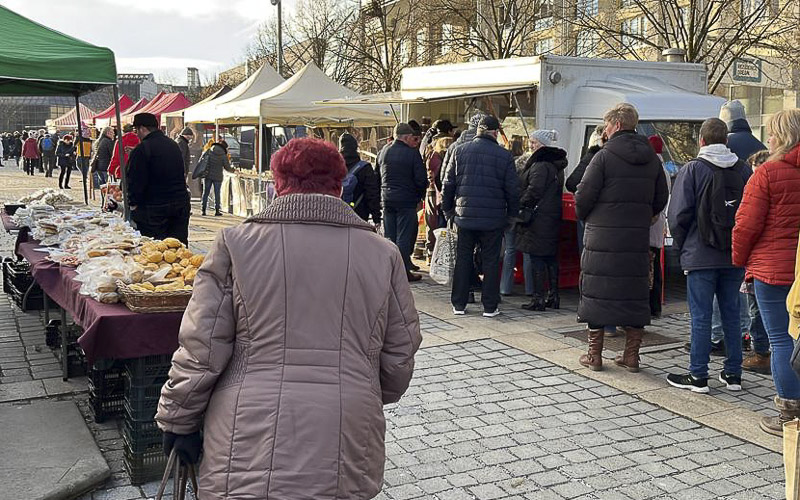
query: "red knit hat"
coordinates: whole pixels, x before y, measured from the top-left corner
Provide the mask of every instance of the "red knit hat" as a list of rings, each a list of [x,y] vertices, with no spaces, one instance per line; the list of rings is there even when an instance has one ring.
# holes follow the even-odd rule
[[[340,197],[342,186],[342,182],[347,172],[343,157],[332,144],[319,139],[307,137],[292,140],[272,156],[271,167],[275,181],[275,188],[278,196],[289,194],[326,194]]]
[[[662,154],[663,150],[663,141],[660,136],[656,135],[651,135],[653,136],[648,137],[648,142],[649,141],[656,154]]]

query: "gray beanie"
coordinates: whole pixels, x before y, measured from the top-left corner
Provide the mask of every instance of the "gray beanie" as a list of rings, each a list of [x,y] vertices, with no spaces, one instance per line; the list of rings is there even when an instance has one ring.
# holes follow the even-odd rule
[[[729,127],[734,120],[742,119],[746,119],[746,111],[744,105],[738,100],[732,100],[725,103],[720,110],[719,119],[726,122]]]
[[[550,146],[558,140],[558,132],[555,130],[549,130],[541,129],[535,131],[530,134],[530,139],[535,139],[544,146],[546,147]]]
[[[192,129],[188,127],[186,127],[181,131],[180,135],[185,136],[194,136],[194,133]]]
[[[479,110],[471,117],[469,124],[469,128],[472,129],[477,129],[479,124],[481,121],[486,115],[485,113]]]

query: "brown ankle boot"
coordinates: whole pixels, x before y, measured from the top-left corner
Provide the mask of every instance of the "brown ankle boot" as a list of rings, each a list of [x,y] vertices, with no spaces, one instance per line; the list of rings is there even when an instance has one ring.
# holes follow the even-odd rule
[[[761,429],[768,433],[778,436],[782,436],[783,430],[783,424],[796,418],[800,418],[800,400],[785,399],[775,396],[774,400],[776,407],[779,411],[779,415],[775,417],[763,417],[760,422]]]
[[[580,364],[588,368],[593,371],[598,371],[602,370],[602,354],[604,337],[604,333],[603,329],[591,330],[588,330],[588,350],[587,354],[581,356],[579,360]]]
[[[615,362],[618,366],[624,367],[628,372],[639,372],[639,352],[644,331],[643,329],[626,327],[625,329],[626,339],[625,347],[622,356],[616,357]]]
[[[766,354],[754,353],[746,358],[745,359],[742,364],[742,369],[744,370],[762,374],[771,374],[771,361],[770,354],[768,351]]]

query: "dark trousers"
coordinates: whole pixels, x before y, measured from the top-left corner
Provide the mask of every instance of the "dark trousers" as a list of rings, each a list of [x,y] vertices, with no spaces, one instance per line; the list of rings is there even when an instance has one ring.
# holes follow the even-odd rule
[[[52,173],[56,166],[56,159],[55,154],[45,154],[42,158],[43,163],[46,177],[52,177]]]
[[[557,256],[537,256],[529,254],[533,271],[533,298],[544,299],[546,290],[551,294],[557,294],[558,286],[559,269]]]
[[[662,310],[662,287],[663,279],[661,267],[661,248],[650,247],[650,251],[653,256],[652,262],[653,268],[653,284],[650,293],[649,299],[651,315],[653,317],[660,317]]]
[[[23,158],[23,165],[25,173],[29,175],[33,176],[36,166],[36,159],[32,158]]]
[[[485,312],[493,312],[497,309],[500,298],[500,257],[503,234],[503,228],[491,231],[475,231],[458,228],[457,233],[457,240],[456,261],[452,285],[451,302],[454,307],[459,310],[464,310],[467,304],[471,284],[476,273],[474,267],[474,254],[476,245],[480,245],[483,274],[483,279],[481,287],[481,301]]]
[[[215,211],[220,212],[220,205],[221,189],[222,181],[217,181],[206,179],[204,179],[203,182],[204,187],[203,191],[202,200],[202,211],[205,212],[206,211],[209,195],[213,185],[214,194]]]
[[[418,231],[418,226],[417,213],[415,207],[409,207],[405,208],[388,206],[384,208],[384,236],[396,244],[399,249],[403,259],[406,270],[410,272],[411,266],[411,257],[415,244]]]
[[[59,188],[65,188],[69,187],[69,181],[71,173],[72,167],[71,165],[65,165],[60,167],[59,182]]]
[[[157,205],[138,205],[131,215],[132,220],[136,223],[136,227],[142,235],[162,240],[168,237],[175,238],[188,245],[188,229],[190,213],[190,203],[188,199]]]

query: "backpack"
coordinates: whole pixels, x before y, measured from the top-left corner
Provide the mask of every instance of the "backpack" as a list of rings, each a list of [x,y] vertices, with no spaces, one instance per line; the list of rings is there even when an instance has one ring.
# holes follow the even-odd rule
[[[712,170],[712,179],[701,189],[697,210],[697,223],[700,236],[703,242],[709,246],[724,251],[730,251],[732,247],[732,232],[735,222],[735,216],[742,199],[745,185],[745,181],[740,173],[735,170],[736,165],[729,168],[721,168],[706,160],[698,159]]]
[[[359,205],[363,198],[363,193],[358,200],[354,200],[354,194],[358,181],[356,175],[359,170],[368,165],[368,162],[361,160],[354,165],[354,166],[350,168],[342,183],[342,200],[354,207]]]
[[[54,144],[52,138],[48,136],[47,136],[43,138],[42,143],[42,150],[45,151],[50,151],[54,149]]]

